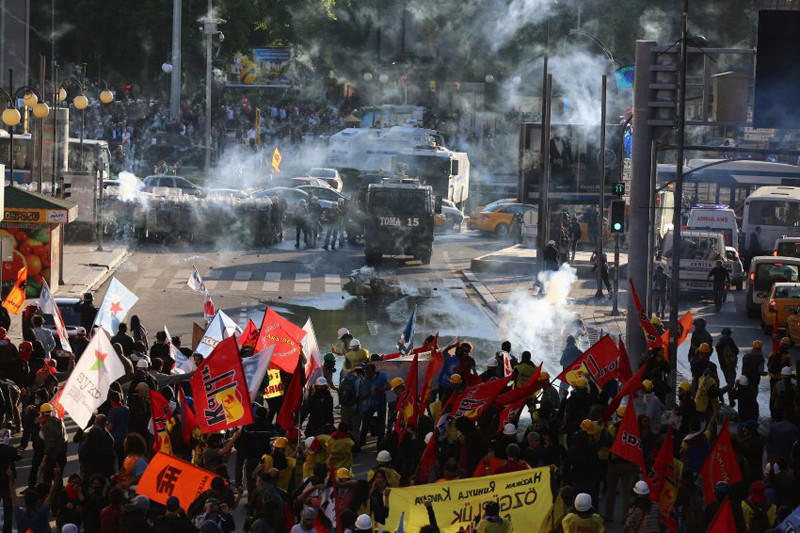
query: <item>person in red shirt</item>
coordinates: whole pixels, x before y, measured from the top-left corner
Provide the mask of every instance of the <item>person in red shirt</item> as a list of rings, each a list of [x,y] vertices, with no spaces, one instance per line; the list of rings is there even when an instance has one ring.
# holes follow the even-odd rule
[[[507,458],[506,464],[499,467],[495,473],[499,474],[520,471],[531,469],[531,466],[525,461],[520,458],[521,453],[519,445],[515,443],[512,443],[507,446],[506,452]]]
[[[121,504],[123,499],[123,492],[118,488],[114,487],[108,492],[109,504],[100,511],[100,529],[101,533],[116,533],[119,531],[122,508]]]

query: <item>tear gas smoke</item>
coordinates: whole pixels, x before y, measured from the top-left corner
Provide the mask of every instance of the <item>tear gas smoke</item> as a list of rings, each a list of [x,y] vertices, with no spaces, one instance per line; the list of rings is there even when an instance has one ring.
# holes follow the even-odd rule
[[[534,296],[522,291],[515,293],[507,302],[500,305],[499,311],[500,321],[499,328],[502,338],[510,340],[517,354],[524,350],[530,351],[534,362],[543,364],[545,370],[554,378],[561,370],[560,358],[563,347],[562,331],[566,332],[575,321],[575,311],[570,305],[568,296],[573,285],[577,280],[576,270],[565,263],[557,272],[539,272],[537,278],[544,286],[545,293],[543,297]]]

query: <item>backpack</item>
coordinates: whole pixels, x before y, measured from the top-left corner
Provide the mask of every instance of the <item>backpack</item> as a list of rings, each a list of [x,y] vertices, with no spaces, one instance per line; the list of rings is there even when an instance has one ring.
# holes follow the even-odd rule
[[[755,377],[760,375],[760,365],[761,361],[759,359],[763,360],[763,356],[755,354],[749,354],[744,356],[742,360],[742,374],[750,378],[751,376]]]
[[[340,405],[347,407],[352,407],[356,405],[357,401],[357,380],[356,376],[352,374],[348,374],[340,384],[338,395]]]
[[[758,506],[754,506],[748,502],[747,504],[753,513],[749,531],[755,533],[762,533],[771,528],[768,516],[768,508]]]
[[[736,368],[737,358],[737,354],[735,353],[731,342],[725,342],[717,345],[717,350],[720,362],[724,367],[732,368]]]

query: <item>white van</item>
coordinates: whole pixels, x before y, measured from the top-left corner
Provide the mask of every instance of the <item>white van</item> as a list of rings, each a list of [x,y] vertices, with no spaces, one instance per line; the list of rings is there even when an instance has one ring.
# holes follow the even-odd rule
[[[779,282],[800,282],[800,257],[769,256],[756,256],[751,259],[748,276],[748,286],[746,304],[746,312],[749,317],[759,316],[762,303],[769,293],[774,283]]]
[[[730,271],[733,266],[726,260],[724,238],[721,232],[717,231],[693,230],[682,230],[681,235],[681,243],[677,250],[680,255],[679,280],[679,291],[684,292],[694,292],[713,293],[713,283],[708,278],[708,274],[716,265],[716,260],[722,260],[726,268]],[[673,239],[673,231],[669,229],[663,241],[662,264],[669,279],[675,279],[672,271]]]
[[[690,209],[687,225],[687,229],[694,230],[718,231],[722,233],[725,239],[725,245],[733,247],[739,252],[739,229],[737,224],[734,210],[727,207],[719,206],[707,206],[703,205]]]
[[[777,256],[792,257],[796,257],[800,258],[800,237],[791,237],[783,236],[775,241],[772,255]]]

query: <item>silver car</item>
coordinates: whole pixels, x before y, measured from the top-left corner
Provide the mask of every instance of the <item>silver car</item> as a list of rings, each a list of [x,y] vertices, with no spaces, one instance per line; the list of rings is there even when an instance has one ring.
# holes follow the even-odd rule
[[[737,291],[742,289],[744,278],[743,269],[743,265],[736,249],[731,246],[726,246],[725,250],[726,262],[726,266],[731,265],[729,270],[731,281],[731,285],[736,288]]]

